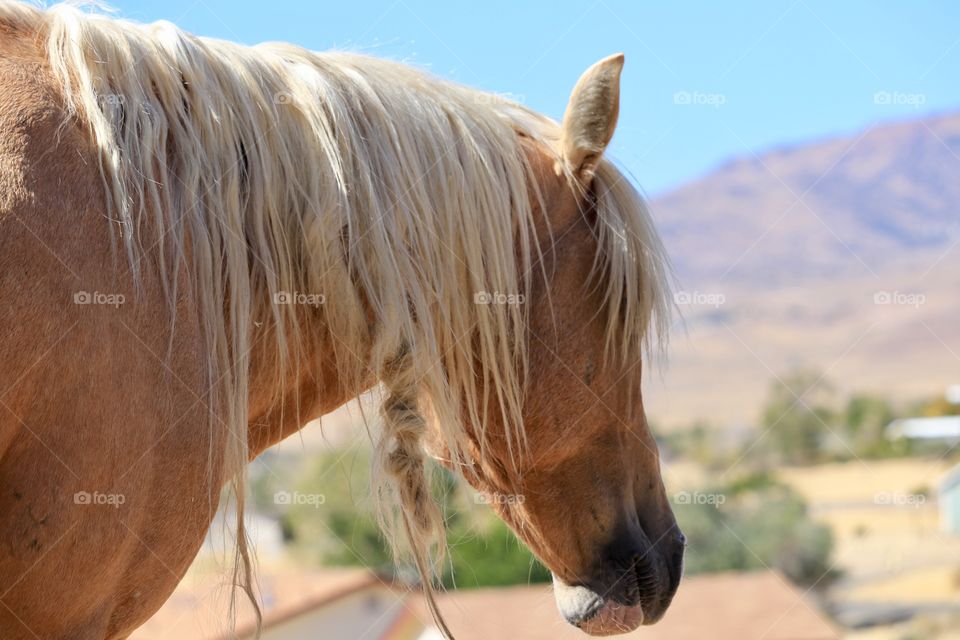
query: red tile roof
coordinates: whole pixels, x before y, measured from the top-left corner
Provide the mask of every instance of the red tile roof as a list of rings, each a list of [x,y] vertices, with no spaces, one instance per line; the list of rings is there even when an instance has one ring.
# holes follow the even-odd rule
[[[227,617],[230,591],[226,573],[217,571],[188,573],[164,606],[131,636],[129,640],[157,640],[173,638],[180,640],[215,640],[223,638],[243,637],[255,627],[255,618],[243,595],[238,593],[236,635],[230,633]],[[265,626],[288,620],[308,611],[313,611],[354,593],[383,585],[381,579],[368,570],[356,568],[307,571],[290,568],[261,570],[257,577],[260,588]]]
[[[785,578],[774,572],[730,573],[695,576],[684,580],[670,609],[662,621],[621,637],[654,640],[836,640],[841,636],[817,609],[811,599],[790,584]],[[588,636],[564,622],[557,611],[550,586],[544,585],[452,592],[440,595],[440,607],[456,640],[488,640],[498,638],[514,638],[526,640],[583,640]],[[425,607],[417,602],[416,615],[424,625],[432,624]]]

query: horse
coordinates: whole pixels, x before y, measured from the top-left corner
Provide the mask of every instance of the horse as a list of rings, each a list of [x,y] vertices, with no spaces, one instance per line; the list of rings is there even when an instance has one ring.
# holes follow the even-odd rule
[[[343,52],[318,53],[276,42],[251,47],[190,35],[167,22],[142,25],[60,4],[46,9],[5,0],[0,3],[0,498],[0,637],[19,639],[122,640],[150,617],[173,591],[197,552],[222,498],[229,495],[237,516],[233,583],[254,598],[253,556],[244,528],[244,465],[273,444],[370,389],[381,390],[375,488],[387,536],[417,564],[427,596],[443,545],[443,518],[430,495],[429,470],[442,464],[488,495],[495,510],[552,573],[560,615],[590,635],[621,633],[662,618],[680,581],[684,540],[671,511],[640,391],[642,363],[664,343],[671,313],[670,266],[642,197],[605,153],[618,120],[622,54],[602,59],[581,75],[560,124],[515,102],[445,81],[400,63]]]

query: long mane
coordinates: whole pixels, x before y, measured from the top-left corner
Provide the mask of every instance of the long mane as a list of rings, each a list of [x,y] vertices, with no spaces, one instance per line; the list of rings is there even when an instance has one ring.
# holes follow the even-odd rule
[[[441,425],[454,460],[466,459],[468,424],[482,435],[489,406],[499,413],[518,448],[523,442],[521,411],[526,364],[524,305],[475,304],[477,293],[527,291],[538,249],[532,226],[537,189],[521,137],[537,142],[548,154],[557,148],[558,124],[518,104],[438,79],[403,64],[347,53],[315,53],[292,45],[268,43],[250,47],[191,35],[164,21],[144,26],[59,5],[43,10],[15,2],[0,2],[0,20],[38,35],[71,117],[82,124],[99,150],[108,211],[119,227],[129,263],[138,270],[148,252],[158,262],[171,301],[187,289],[199,311],[208,348],[208,373],[218,416],[232,433],[227,454],[242,495],[242,467],[247,458],[249,356],[257,323],[268,322],[277,343],[278,377],[304,355],[309,319],[294,305],[276,303],[285,295],[321,295],[316,314],[335,338],[330,356],[359,387],[368,374],[410,395]],[[670,307],[666,259],[640,195],[611,162],[602,161],[594,185],[599,227],[595,276],[604,293],[609,351],[619,358],[636,360],[651,336],[664,335]],[[400,417],[379,443],[389,461],[399,448],[419,448],[403,430],[421,428]],[[414,538],[438,524],[414,522]],[[398,409],[410,409],[409,398],[395,397]],[[393,469],[393,481],[403,483],[403,469]],[[402,502],[410,500],[402,486],[396,492]]]

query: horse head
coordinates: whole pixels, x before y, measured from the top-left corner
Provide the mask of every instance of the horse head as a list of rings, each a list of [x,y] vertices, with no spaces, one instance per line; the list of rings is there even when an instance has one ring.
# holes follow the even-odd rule
[[[540,253],[536,276],[522,300],[528,317],[525,340],[528,359],[522,408],[523,444],[518,445],[493,410],[482,435],[473,432],[473,465],[463,474],[552,572],[557,605],[565,620],[594,636],[622,633],[659,620],[672,600],[680,578],[684,543],[662,483],[657,447],[645,417],[640,391],[641,353],[634,338],[651,330],[651,314],[664,313],[657,274],[643,271],[662,269],[659,243],[638,195],[602,155],[614,132],[619,108],[619,81],[623,55],[600,60],[583,75],[573,91],[563,121],[558,153],[529,146],[539,190],[535,215]]]

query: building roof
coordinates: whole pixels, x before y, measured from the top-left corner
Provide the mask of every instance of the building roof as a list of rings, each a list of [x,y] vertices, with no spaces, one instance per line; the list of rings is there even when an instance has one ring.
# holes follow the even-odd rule
[[[839,633],[816,608],[813,602],[776,572],[722,573],[685,578],[670,610],[662,621],[621,637],[654,640],[839,640]],[[438,593],[439,606],[457,640],[489,640],[497,638],[521,638],[525,640],[584,640],[583,633],[564,622],[556,608],[550,585],[535,585]],[[252,612],[241,608],[237,623],[237,635],[227,635],[226,610],[229,594],[221,573],[188,575],[161,610],[131,636],[131,640],[150,640],[175,637],[179,640],[217,640],[227,637],[245,637],[252,627]],[[263,587],[265,627],[306,615],[366,589],[386,588],[391,586],[365,569],[336,569],[307,572],[292,568],[261,573],[260,582]],[[421,597],[412,593],[382,639],[405,640],[432,638],[435,629]],[[405,592],[398,587],[398,597]]]
[[[129,640],[158,640],[172,638],[180,640],[217,640],[223,638],[246,637],[255,627],[255,617],[241,593],[237,598],[238,609],[235,634],[229,632],[228,610],[231,591],[227,574],[221,569],[207,571],[190,571],[162,608],[131,636]],[[283,568],[260,569],[257,578],[260,587],[265,628],[327,605],[357,592],[390,585],[368,570],[360,568],[328,569],[310,572],[291,567]]]
[[[887,426],[887,433],[889,437],[896,438],[949,440],[960,439],[960,416],[938,416],[930,417],[911,418],[896,420]]]
[[[837,640],[841,636],[808,598],[777,573],[768,571],[748,574],[726,573],[690,577],[683,581],[673,604],[662,621],[621,637],[648,640],[780,640]],[[564,622],[557,611],[550,586],[543,585],[453,592],[439,595],[440,608],[456,640],[488,640],[494,638],[522,638],[526,640],[584,640],[584,634]],[[432,627],[429,614],[421,602],[410,606],[425,627]]]

